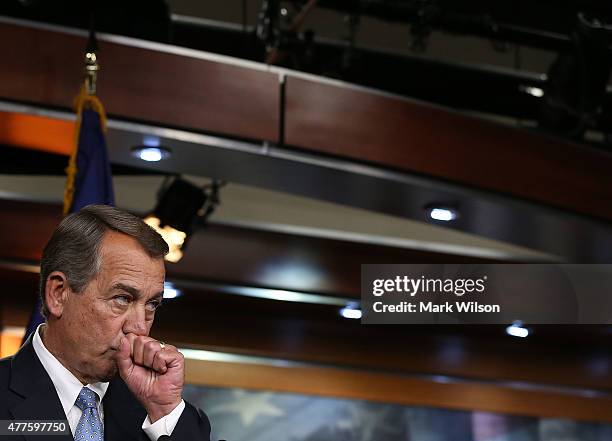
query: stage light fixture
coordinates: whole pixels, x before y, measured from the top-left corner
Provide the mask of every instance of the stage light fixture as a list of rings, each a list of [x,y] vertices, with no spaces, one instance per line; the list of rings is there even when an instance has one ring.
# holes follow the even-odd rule
[[[606,16],[599,17],[588,13],[580,12],[577,16],[576,24],[571,34],[571,44],[559,53],[549,69],[543,97],[540,103],[539,116],[539,125],[544,129],[574,138],[581,139],[589,128],[595,127],[606,118],[604,109],[607,89],[612,69],[612,58],[609,53],[609,48],[612,43],[612,23]]]
[[[161,235],[168,244],[170,250],[164,259],[170,262],[176,263],[182,258],[184,250],[190,235],[199,223],[204,222],[212,213],[219,202],[218,195],[219,183],[215,181],[208,187],[200,188],[178,177],[169,183],[165,182],[159,192],[158,203],[152,213],[143,220]]]
[[[165,256],[165,260],[174,263],[178,262],[183,256],[182,248],[187,237],[186,233],[178,230],[168,225],[161,226],[161,220],[153,215],[145,217],[144,222],[146,223],[160,234],[169,246],[169,253]]]
[[[511,336],[522,338],[526,338],[530,334],[529,329],[524,326],[523,322],[519,320],[514,322],[509,326],[506,329],[506,333]]]

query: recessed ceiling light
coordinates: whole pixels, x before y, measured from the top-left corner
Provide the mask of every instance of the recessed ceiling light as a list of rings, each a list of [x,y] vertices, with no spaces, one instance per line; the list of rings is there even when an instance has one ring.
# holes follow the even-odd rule
[[[139,146],[132,149],[132,155],[144,161],[149,162],[157,162],[167,158],[170,156],[170,150],[166,148],[157,146],[155,147],[143,145],[144,146]]]
[[[426,208],[427,209],[429,218],[436,221],[445,222],[450,222],[454,220],[458,217],[458,211],[450,207],[436,206],[431,205]]]
[[[164,287],[163,298],[166,299],[173,299],[181,296],[182,295],[182,291],[174,286],[171,282],[164,282]]]
[[[340,309],[340,315],[345,318],[350,319],[360,319],[362,316],[362,312],[358,304],[354,303],[351,303]]]
[[[530,333],[528,328],[527,328],[523,325],[522,321],[516,321],[506,328],[506,333],[511,336],[523,338],[527,337]]]
[[[519,88],[520,91],[535,97],[539,98],[544,96],[544,91],[542,88],[530,86],[520,85]]]

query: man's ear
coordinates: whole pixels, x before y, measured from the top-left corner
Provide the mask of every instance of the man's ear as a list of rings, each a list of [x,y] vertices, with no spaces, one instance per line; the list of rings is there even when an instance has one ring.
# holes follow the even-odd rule
[[[45,297],[48,310],[50,315],[60,319],[67,301],[70,289],[65,273],[58,271],[52,271],[47,278],[45,286]]]

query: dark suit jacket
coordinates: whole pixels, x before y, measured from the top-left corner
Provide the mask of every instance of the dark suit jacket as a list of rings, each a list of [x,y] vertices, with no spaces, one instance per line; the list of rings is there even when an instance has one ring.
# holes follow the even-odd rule
[[[61,403],[51,380],[35,353],[31,336],[15,356],[0,360],[0,420],[66,420]],[[111,381],[103,400],[105,441],[150,441],[141,428],[147,413],[135,398],[121,379],[118,377]],[[186,402],[186,406],[170,438],[164,437],[160,438],[178,441],[210,441],[210,426],[207,416],[201,411]],[[72,435],[54,436],[30,435],[32,436],[18,436],[0,437],[4,441],[37,441],[52,440],[73,441]]]

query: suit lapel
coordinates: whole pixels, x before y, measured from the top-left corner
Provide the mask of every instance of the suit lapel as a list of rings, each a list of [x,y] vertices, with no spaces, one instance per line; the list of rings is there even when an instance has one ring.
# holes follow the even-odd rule
[[[105,418],[105,437],[106,441],[129,440],[144,440],[149,441],[147,436],[142,430],[142,424],[146,416],[146,412],[130,392],[124,382],[118,377],[111,382],[103,400]]]
[[[32,344],[32,335],[14,357],[11,363],[11,378],[9,388],[24,399],[9,410],[15,420],[66,420],[61,403],[51,380],[35,353]],[[62,435],[51,439],[73,441],[72,435]],[[40,441],[40,435],[30,435],[24,437],[29,441]]]

